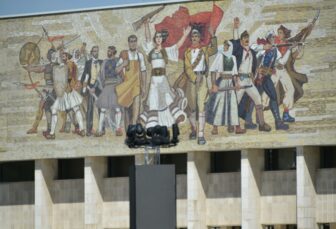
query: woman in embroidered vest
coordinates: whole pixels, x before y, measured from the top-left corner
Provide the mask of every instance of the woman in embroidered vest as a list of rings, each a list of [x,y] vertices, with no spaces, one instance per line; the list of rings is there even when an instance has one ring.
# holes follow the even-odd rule
[[[144,111],[140,116],[141,120],[145,122],[145,127],[148,128],[158,125],[170,127],[175,123],[181,122],[185,120],[186,115],[184,111],[187,103],[186,99],[182,90],[174,90],[169,84],[166,74],[166,66],[169,60],[177,62],[178,60],[179,49],[182,45],[190,32],[191,28],[187,27],[184,31],[183,35],[179,41],[173,46],[164,48],[163,45],[168,35],[168,31],[161,31],[157,32],[156,31],[152,42],[151,38],[149,26],[149,21],[145,21],[145,32],[146,42],[143,48],[145,52],[148,56],[148,60],[152,67],[150,84],[148,94],[144,106]]]
[[[231,41],[224,41],[224,51],[218,53],[210,69],[212,77],[212,93],[208,101],[206,112],[207,110],[206,120],[209,124],[213,125],[212,134],[217,136],[218,132],[218,126],[228,126],[228,132],[234,132],[234,128],[236,134],[242,134],[246,132],[246,130],[241,128],[239,124],[238,109],[238,105],[235,90],[239,89],[239,86],[236,77],[238,74],[237,68],[236,59],[232,54],[233,47]]]

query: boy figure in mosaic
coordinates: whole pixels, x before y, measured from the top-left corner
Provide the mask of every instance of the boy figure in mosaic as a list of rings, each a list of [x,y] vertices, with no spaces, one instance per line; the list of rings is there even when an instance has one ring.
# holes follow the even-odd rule
[[[83,118],[79,108],[82,102],[82,97],[77,91],[81,85],[77,78],[77,69],[76,64],[71,60],[71,56],[68,52],[63,51],[61,55],[61,61],[62,61],[59,65],[55,65],[53,69],[54,88],[56,93],[57,97],[54,103],[51,108],[52,114],[51,125],[51,129],[49,133],[45,134],[45,139],[55,139],[55,130],[57,123],[58,119],[57,112],[66,112],[67,121],[71,121],[71,117],[69,112],[73,111],[79,126],[79,131],[77,132],[81,137],[85,135],[83,120]],[[60,55],[58,51],[55,55]]]
[[[232,54],[233,47],[231,41],[224,41],[224,51],[218,53],[213,63],[210,68],[212,85],[211,94],[207,103],[206,114],[206,121],[214,127],[211,132],[214,136],[218,134],[218,126],[228,126],[228,132],[233,132],[234,130],[236,134],[244,134],[246,131],[240,127],[238,113],[238,105],[235,90],[239,88],[237,77],[238,73],[237,68],[236,58]]]
[[[99,119],[99,125],[98,130],[95,135],[97,137],[104,135],[103,128],[107,110],[115,110],[114,124],[116,129],[116,136],[122,136],[121,121],[122,115],[120,106],[117,101],[116,86],[122,82],[119,72],[129,63],[123,62],[120,58],[116,58],[115,56],[117,52],[116,48],[113,46],[109,46],[107,52],[107,59],[104,60],[102,64],[101,70],[99,75],[99,79],[102,91],[100,95],[97,100],[96,105],[100,110]],[[109,123],[112,124],[112,120],[109,120]],[[110,116],[107,118],[110,119]]]
[[[97,46],[93,46],[91,50],[91,59],[87,60],[85,64],[84,71],[81,78],[81,82],[83,86],[82,93],[88,97],[87,108],[86,121],[87,131],[86,136],[91,136],[92,135],[93,121],[94,107],[94,103],[97,97],[100,95],[101,91],[98,86],[99,84],[98,80],[99,74],[101,68],[102,60],[98,59],[99,53],[99,47]]]
[[[187,76],[188,80],[186,84],[186,94],[188,101],[187,111],[189,120],[191,125],[191,132],[189,138],[192,139],[196,139],[197,135],[196,120],[197,115],[198,117],[198,144],[205,144],[206,142],[204,135],[205,119],[205,105],[208,95],[207,77],[209,64],[209,56],[214,55],[217,51],[217,39],[214,35],[213,31],[209,32],[212,36],[209,46],[201,46],[201,33],[198,28],[194,28],[191,33],[191,37],[192,45],[185,51],[184,58],[184,72]]]
[[[144,56],[138,49],[137,44],[137,39],[136,35],[130,35],[128,38],[128,42],[129,50],[123,50],[119,55],[126,64],[122,74],[123,79],[122,83],[116,86],[116,91],[119,105],[124,107],[124,122],[125,130],[129,127],[127,126],[136,124],[140,114],[141,102],[145,97],[146,91],[146,80],[147,76],[145,63]]]

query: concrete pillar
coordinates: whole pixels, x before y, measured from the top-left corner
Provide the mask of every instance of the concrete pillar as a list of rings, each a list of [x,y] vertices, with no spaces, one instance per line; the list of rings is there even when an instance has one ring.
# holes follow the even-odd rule
[[[137,154],[133,157],[135,157],[135,165],[144,165],[145,163],[145,158],[144,153],[140,153],[142,154]]]
[[[260,223],[260,201],[261,179],[261,174],[264,168],[264,151],[261,149],[251,149],[247,150],[242,150],[241,157],[241,191],[242,213],[242,229],[259,229],[263,227]]]
[[[188,152],[187,171],[187,221],[188,229],[206,229],[206,201],[207,179],[207,174],[210,169],[210,153],[206,152]]]
[[[35,229],[52,229],[53,225],[53,210],[52,189],[52,185],[53,180],[57,178],[57,160],[41,160],[35,160]]]
[[[297,182],[297,227],[300,229],[317,229],[318,227],[315,214],[316,210],[316,197],[315,182],[316,172],[319,167],[320,159],[319,147],[297,147],[297,166],[296,170]]]
[[[107,174],[107,157],[86,157],[85,160],[84,184],[85,206],[85,229],[103,229],[102,221],[103,223],[103,181]]]

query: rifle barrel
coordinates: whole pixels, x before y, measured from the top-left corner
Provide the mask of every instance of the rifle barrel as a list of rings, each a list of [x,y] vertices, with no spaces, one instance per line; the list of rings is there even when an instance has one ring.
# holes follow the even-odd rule
[[[161,6],[155,10],[148,13],[135,22],[133,23],[132,24],[134,30],[137,31],[141,26],[147,19],[150,19],[155,15],[161,11],[165,8],[165,5],[163,5]]]
[[[294,43],[285,43],[283,44],[274,44],[273,47],[283,47],[292,46],[296,44]],[[308,43],[305,42],[298,42],[297,45],[304,45]]]

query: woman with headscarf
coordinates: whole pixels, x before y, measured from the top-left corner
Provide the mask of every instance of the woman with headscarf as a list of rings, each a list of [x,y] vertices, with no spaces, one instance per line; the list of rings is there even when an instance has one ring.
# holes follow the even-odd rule
[[[235,90],[238,90],[239,88],[237,77],[238,73],[237,68],[236,58],[232,54],[233,46],[230,41],[224,41],[224,51],[218,53],[213,63],[210,68],[212,84],[211,94],[207,103],[206,116],[206,122],[214,126],[211,132],[214,136],[218,134],[218,126],[228,126],[228,132],[233,132],[234,130],[236,134],[242,134],[246,132],[246,130],[241,128],[239,123],[238,110],[238,105]]]
[[[144,45],[144,50],[148,56],[148,60],[152,67],[149,91],[145,103],[144,112],[139,116],[145,123],[146,129],[158,125],[170,127],[175,123],[182,122],[185,118],[184,108],[186,107],[186,99],[182,90],[174,90],[169,84],[166,74],[166,66],[169,60],[177,62],[178,60],[179,49],[182,45],[187,37],[191,29],[190,26],[186,28],[182,36],[178,42],[170,47],[164,47],[164,43],[168,35],[167,31],[159,31],[155,32],[153,40],[151,38],[148,21],[145,22],[145,32],[146,42]]]

